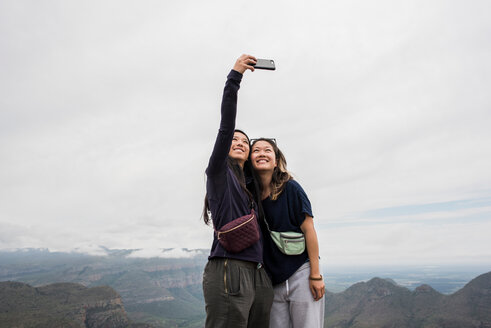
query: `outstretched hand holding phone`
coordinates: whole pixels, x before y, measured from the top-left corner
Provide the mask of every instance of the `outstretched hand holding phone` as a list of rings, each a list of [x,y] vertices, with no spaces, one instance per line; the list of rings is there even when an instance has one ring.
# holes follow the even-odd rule
[[[268,59],[258,59],[253,56],[244,54],[238,58],[235,64],[233,69],[238,72],[242,74],[248,69],[254,71],[255,69],[274,70],[276,69],[274,60]]]
[[[256,70],[255,69],[253,65],[255,65],[257,61],[257,59],[253,56],[245,54],[242,54],[237,60],[233,68],[236,71],[242,74],[248,69],[252,71]]]

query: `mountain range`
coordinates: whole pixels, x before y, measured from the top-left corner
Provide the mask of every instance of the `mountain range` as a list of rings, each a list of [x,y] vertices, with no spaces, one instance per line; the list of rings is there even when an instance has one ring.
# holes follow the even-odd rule
[[[9,252],[0,252],[0,281],[14,281],[23,282],[36,287],[54,283],[67,282],[80,284],[87,287],[108,286],[115,290],[121,297],[129,319],[135,322],[145,322],[157,327],[182,327],[193,328],[202,327],[205,314],[201,283],[203,269],[207,259],[208,250],[183,250],[178,254],[182,257],[176,258],[173,250],[167,249],[162,250],[161,257],[147,258],[132,257],[138,250],[108,250],[104,256],[98,256],[76,253],[59,253],[41,249],[25,249]]]
[[[203,327],[205,314],[201,283],[203,267],[207,260],[207,250],[183,250],[181,258],[167,257],[173,250],[162,250],[162,257],[144,258],[133,257],[135,250],[110,250],[103,256],[93,256],[75,253],[53,253],[46,250],[21,250],[12,252],[0,252],[0,281],[6,281],[16,287],[14,281],[31,285],[22,287],[17,291],[35,289],[40,290],[67,287],[74,296],[74,291],[79,290],[82,300],[75,304],[86,304],[82,297],[94,288],[107,303],[115,307],[119,306],[116,301],[120,296],[121,306],[114,317],[122,321],[122,326],[105,326],[110,327],[126,327],[134,322],[140,322],[156,328],[173,327]],[[391,279],[374,278],[365,282],[356,283],[342,292],[326,294],[326,316],[325,327],[339,328],[364,327],[470,327],[491,328],[491,272],[473,279],[458,291],[448,295],[440,293],[428,285],[422,285],[413,290],[398,285]],[[4,313],[5,291],[0,291],[0,317]],[[68,306],[69,313],[81,313]],[[23,301],[19,301],[18,306],[24,306]],[[21,307],[19,311],[31,311]],[[105,316],[112,319],[110,314]]]
[[[479,276],[471,281],[459,291],[450,295],[441,294],[428,285],[421,285],[413,291],[397,285],[394,281],[387,279],[374,278],[366,282],[357,283],[341,293],[327,293],[326,298],[325,327],[335,328],[404,327],[412,328],[427,327],[464,328],[468,327],[483,328],[491,328],[491,272]]]

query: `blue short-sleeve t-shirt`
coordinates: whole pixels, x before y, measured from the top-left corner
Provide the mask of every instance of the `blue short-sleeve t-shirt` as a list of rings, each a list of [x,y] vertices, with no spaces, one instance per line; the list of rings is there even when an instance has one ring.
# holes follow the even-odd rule
[[[291,180],[286,183],[285,188],[276,201],[272,201],[269,197],[262,201],[265,217],[268,223],[270,230],[284,232],[289,231],[302,232],[300,228],[305,219],[306,214],[313,217],[310,201],[301,186],[295,180]],[[302,265],[308,260],[308,254],[306,249],[301,255],[285,255],[276,246],[263,222],[261,225],[264,239],[264,261],[266,269],[271,277],[273,285],[281,283],[287,280]]]

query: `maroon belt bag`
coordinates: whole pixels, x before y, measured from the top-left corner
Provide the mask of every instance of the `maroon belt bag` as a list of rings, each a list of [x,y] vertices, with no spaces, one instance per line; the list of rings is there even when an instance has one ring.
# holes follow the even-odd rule
[[[223,247],[230,253],[238,253],[256,243],[260,238],[259,227],[254,210],[252,210],[250,214],[238,218],[224,225],[223,227],[216,231],[218,240]]]

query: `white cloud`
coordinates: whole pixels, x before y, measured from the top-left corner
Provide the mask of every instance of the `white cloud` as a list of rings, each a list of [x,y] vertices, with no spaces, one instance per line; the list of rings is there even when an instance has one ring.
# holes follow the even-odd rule
[[[163,258],[191,258],[202,254],[202,252],[198,250],[187,250],[180,248],[173,249],[164,250],[160,249],[143,249],[134,251],[126,257],[135,258],[150,258],[154,257]]]
[[[266,3],[221,1],[210,3],[148,1],[142,3],[120,2],[4,2],[0,4],[0,58],[3,64],[0,76],[0,208],[0,248],[39,247],[62,250],[99,245],[124,249],[205,248],[211,246],[212,230],[199,220],[205,188],[204,171],[218,126],[221,93],[226,76],[236,57],[244,52],[275,59],[278,71],[246,73],[239,96],[238,125],[252,136],[276,137],[288,160],[290,167],[311,198],[322,236],[333,237],[330,224],[348,219],[361,225],[334,229],[344,238],[334,240],[341,246],[329,245],[330,249],[342,249],[350,234],[361,237],[347,256],[357,261],[366,259],[355,251],[361,247],[389,259],[410,252],[411,243],[401,244],[387,237],[408,228],[408,236],[415,235],[415,225],[379,225],[359,218],[357,214],[379,208],[487,197],[491,196],[490,106],[491,47],[488,41],[488,1],[452,2],[332,1]],[[435,220],[443,222],[473,214],[468,210],[397,219],[416,220],[422,229]],[[459,252],[476,255],[477,244],[463,243]],[[474,230],[480,236],[482,225],[473,223],[463,227],[469,236]],[[362,234],[368,223],[368,230],[380,233],[373,241]],[[452,224],[440,243],[451,244]],[[381,240],[395,243],[396,247],[382,248]],[[344,259],[329,251],[333,261]],[[430,247],[429,238],[420,244]],[[259,5],[263,10],[249,12]]]

